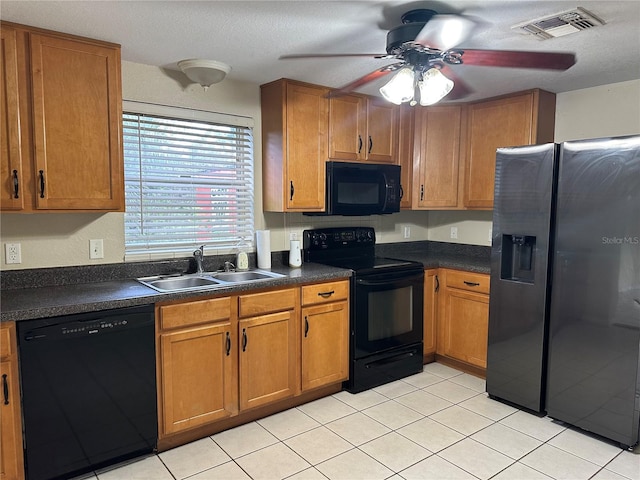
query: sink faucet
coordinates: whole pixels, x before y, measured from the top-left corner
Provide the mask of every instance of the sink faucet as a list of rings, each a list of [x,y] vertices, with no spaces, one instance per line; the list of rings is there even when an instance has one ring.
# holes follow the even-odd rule
[[[233,271],[235,269],[235,265],[231,262],[229,261],[225,261],[224,264],[224,271],[227,272]]]
[[[204,245],[203,245],[193,252],[196,261],[197,271],[198,274],[204,273],[203,263],[203,259]]]

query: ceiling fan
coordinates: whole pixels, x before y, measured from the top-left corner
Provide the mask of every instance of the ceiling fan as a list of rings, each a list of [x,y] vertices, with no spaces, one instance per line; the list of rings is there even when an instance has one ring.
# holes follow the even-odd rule
[[[465,49],[455,47],[468,38],[479,24],[467,16],[450,14],[442,15],[431,9],[415,9],[407,12],[401,17],[402,25],[392,29],[387,34],[386,54],[301,54],[283,55],[279,59],[362,57],[397,60],[392,63],[365,75],[330,93],[332,97],[344,95],[368,83],[394,72],[399,71],[379,92],[388,100],[397,104],[408,102],[414,106],[419,101],[421,105],[429,105],[437,102],[446,96],[450,99],[461,99],[474,91],[450,68],[460,64],[480,66],[562,70],[570,68],[576,61],[575,54],[569,53]]]

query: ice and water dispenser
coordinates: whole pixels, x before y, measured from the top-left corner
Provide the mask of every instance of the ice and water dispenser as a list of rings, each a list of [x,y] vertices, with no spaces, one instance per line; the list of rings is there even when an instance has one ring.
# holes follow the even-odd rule
[[[527,283],[534,283],[535,265],[536,236],[512,234],[503,234],[502,243],[501,272],[501,279]]]

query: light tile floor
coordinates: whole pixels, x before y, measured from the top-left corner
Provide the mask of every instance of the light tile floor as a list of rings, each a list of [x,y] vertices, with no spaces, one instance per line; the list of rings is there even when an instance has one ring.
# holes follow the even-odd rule
[[[426,364],[422,373],[355,395],[342,392],[191,443],[168,451],[104,470],[83,478],[106,480],[146,480],[319,479],[344,480],[407,479],[485,479],[508,480],[549,479],[640,480],[640,451],[623,451],[616,445],[553,421],[547,417],[541,418],[492,400],[487,397],[483,380],[438,363]]]

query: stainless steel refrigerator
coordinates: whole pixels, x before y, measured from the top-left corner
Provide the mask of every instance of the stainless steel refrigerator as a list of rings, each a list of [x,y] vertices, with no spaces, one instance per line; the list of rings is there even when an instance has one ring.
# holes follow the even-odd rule
[[[640,135],[500,149],[497,153],[491,263],[491,283],[487,375],[487,391],[490,396],[560,420],[629,446],[637,444],[640,425]]]

